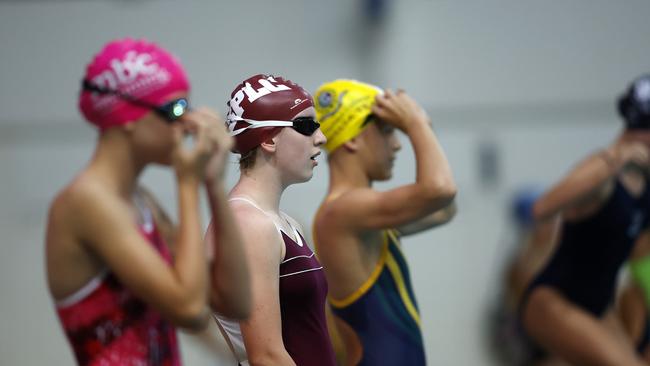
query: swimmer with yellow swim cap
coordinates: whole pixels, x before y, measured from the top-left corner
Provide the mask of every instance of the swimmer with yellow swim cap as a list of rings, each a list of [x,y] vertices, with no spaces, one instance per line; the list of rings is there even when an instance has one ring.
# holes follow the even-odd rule
[[[429,118],[417,102],[403,91],[382,90],[375,86],[352,80],[337,80],[322,85],[314,94],[316,114],[326,137],[330,178],[327,196],[316,214],[314,225],[315,245],[329,284],[329,300],[339,339],[344,346],[344,365],[425,365],[426,361],[420,325],[420,315],[411,284],[407,263],[400,249],[399,237],[422,231],[449,221],[455,213],[454,199],[456,188],[447,159],[431,127]],[[411,142],[417,162],[416,182],[383,192],[372,189],[372,182],[390,179],[397,151],[401,148],[394,129],[404,132]]]

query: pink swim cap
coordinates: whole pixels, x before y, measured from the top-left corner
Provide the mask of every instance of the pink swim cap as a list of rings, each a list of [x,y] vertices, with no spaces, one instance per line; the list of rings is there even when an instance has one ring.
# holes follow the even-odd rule
[[[99,87],[118,91],[153,105],[164,105],[172,94],[189,91],[189,83],[182,65],[172,54],[153,43],[143,40],[135,40],[128,38],[108,42],[87,67],[84,79]],[[79,100],[79,108],[86,119],[101,130],[135,121],[141,118],[152,110],[142,106],[135,105],[115,95],[101,94],[82,89]]]
[[[259,74],[245,80],[235,88],[231,94],[231,99],[226,103],[229,109],[226,122],[231,135],[235,140],[235,146],[233,152],[245,154],[265,141],[279,133],[281,127],[287,127],[292,125],[291,120],[295,115],[310,107],[314,107],[312,97],[307,91],[297,84],[281,77]]]

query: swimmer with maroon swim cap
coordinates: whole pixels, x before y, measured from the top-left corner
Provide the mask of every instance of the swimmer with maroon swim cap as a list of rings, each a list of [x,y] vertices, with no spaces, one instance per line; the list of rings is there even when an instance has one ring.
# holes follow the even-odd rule
[[[241,174],[238,182],[230,193],[230,201],[243,236],[248,261],[251,267],[253,311],[247,321],[235,322],[218,314],[216,318],[239,364],[334,366],[335,362],[325,320],[325,304],[327,285],[322,267],[307,243],[303,230],[297,221],[280,211],[279,205],[283,192],[289,185],[308,181],[312,176],[321,147],[326,141],[315,118],[315,112],[311,95],[294,82],[281,77],[259,74],[246,79],[234,89],[227,104],[229,108],[227,119],[228,130],[235,140],[235,151],[241,154],[240,166]]]
[[[177,59],[158,45],[142,40],[123,39],[110,42],[94,57],[82,79],[79,105],[82,113],[90,123],[97,127],[99,135],[94,153],[86,167],[56,196],[50,207],[46,239],[48,284],[59,318],[79,365],[181,365],[175,326],[193,329],[203,328],[209,318],[208,299],[210,276],[214,282],[212,302],[219,311],[240,318],[247,316],[250,305],[248,272],[236,225],[226,201],[221,178],[232,141],[215,111],[206,108],[188,109],[189,84],[183,68]],[[151,163],[172,165],[177,179],[180,223],[176,228],[153,196],[138,184],[140,173]],[[208,268],[202,239],[199,206],[199,191],[202,185],[206,187],[213,215],[219,217],[218,228],[213,235],[215,263]],[[183,135],[194,136],[195,144],[189,148],[183,146]],[[173,244],[173,251],[166,245]]]

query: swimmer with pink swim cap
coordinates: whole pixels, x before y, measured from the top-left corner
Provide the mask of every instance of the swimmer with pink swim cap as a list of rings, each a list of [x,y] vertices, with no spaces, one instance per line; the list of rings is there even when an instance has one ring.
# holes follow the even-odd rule
[[[46,239],[46,254],[48,285],[61,323],[79,365],[181,365],[175,326],[193,329],[204,328],[209,318],[208,299],[217,310],[236,318],[247,317],[250,308],[248,271],[238,231],[226,201],[222,177],[232,140],[217,113],[207,108],[188,109],[189,84],[184,69],[177,59],[158,45],[142,40],[123,39],[110,42],[94,57],[83,76],[79,104],[82,113],[100,132],[94,154],[87,165],[54,199],[50,207]],[[178,190],[179,224],[175,226],[153,196],[138,184],[140,173],[151,163],[171,165],[175,172]],[[213,264],[207,265],[199,208],[199,190],[205,185],[213,215],[219,218],[212,237]],[[188,134],[194,137],[194,146],[185,147],[182,139]]]
[[[335,361],[325,319],[325,301],[327,293],[327,282],[321,265],[309,246],[303,229],[296,220],[282,212],[279,207],[284,190],[290,185],[308,181],[313,176],[321,146],[327,141],[319,128],[311,95],[297,84],[283,77],[259,74],[248,78],[236,86],[228,101],[227,126],[235,141],[234,151],[240,154],[240,179],[230,193],[231,205],[240,227],[251,273],[253,311],[246,321],[238,322],[217,313],[218,322],[239,364],[253,364],[333,366]]]

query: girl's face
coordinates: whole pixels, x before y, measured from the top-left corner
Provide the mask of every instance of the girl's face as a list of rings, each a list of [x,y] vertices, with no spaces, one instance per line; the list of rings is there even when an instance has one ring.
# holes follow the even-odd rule
[[[276,142],[276,147],[275,156],[276,164],[282,175],[282,179],[286,185],[309,181],[313,175],[313,170],[318,164],[316,159],[320,152],[320,148],[327,140],[319,128],[308,136],[291,127],[285,127],[274,139]],[[291,119],[294,120],[299,117],[307,117],[315,119],[315,111],[313,107],[309,107],[296,115]]]
[[[131,132],[133,145],[136,152],[144,161],[166,165],[171,165],[171,160],[172,152],[175,146],[173,126],[182,122],[182,120],[178,120],[171,123],[156,113],[152,111],[141,120],[135,123]],[[180,93],[170,96],[170,100],[178,98],[187,98],[187,93]]]
[[[362,146],[359,152],[366,168],[368,175],[371,180],[383,181],[391,178],[396,153],[402,148],[398,138],[394,127],[376,118],[369,126],[367,126],[360,136],[360,140],[362,140]]]

